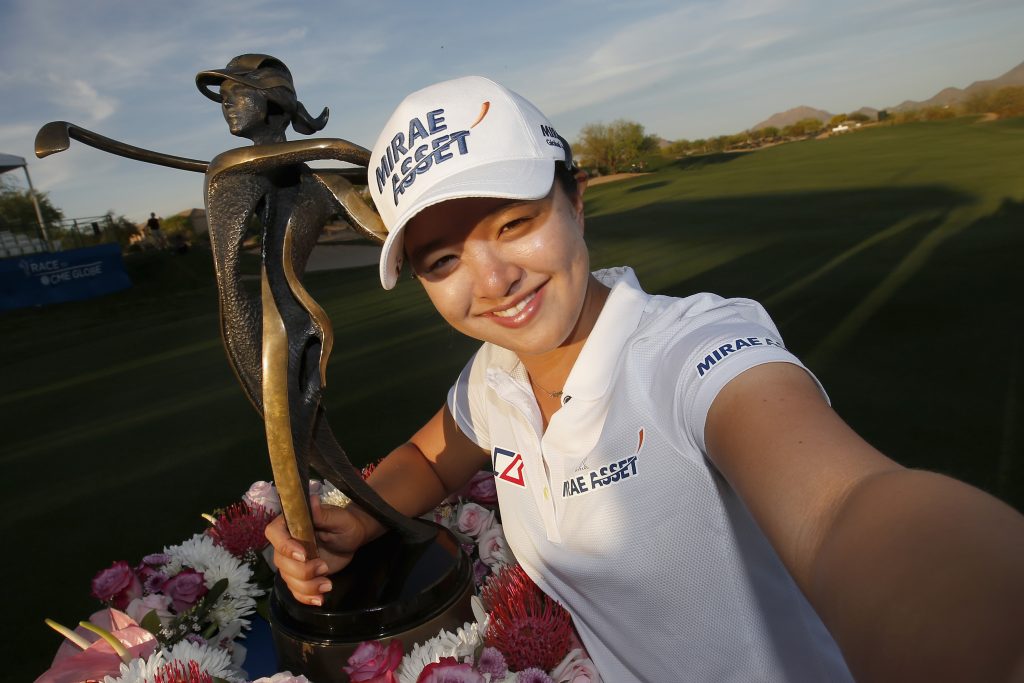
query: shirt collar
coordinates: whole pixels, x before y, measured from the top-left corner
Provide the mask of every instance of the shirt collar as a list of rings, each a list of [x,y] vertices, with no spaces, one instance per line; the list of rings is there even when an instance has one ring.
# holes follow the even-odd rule
[[[593,275],[611,290],[598,318],[577,359],[563,389],[565,396],[575,399],[598,399],[606,392],[626,342],[635,330],[645,309],[649,295],[642,290],[633,270],[627,266],[594,271]],[[499,372],[488,372],[488,383],[496,389],[499,375],[509,376],[518,384],[529,388],[529,379],[525,369],[514,352],[495,346],[492,358],[492,369]]]
[[[573,399],[593,400],[602,397],[607,391],[627,341],[636,330],[650,297],[641,288],[633,270],[628,267],[617,267],[594,272],[596,279],[612,289],[589,336],[566,381],[563,393]]]

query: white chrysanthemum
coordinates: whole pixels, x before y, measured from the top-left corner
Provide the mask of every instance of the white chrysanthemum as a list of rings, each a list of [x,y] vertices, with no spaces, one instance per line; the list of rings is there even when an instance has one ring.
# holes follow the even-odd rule
[[[132,660],[128,663],[121,663],[119,676],[105,676],[102,683],[147,683],[155,678],[156,673],[165,662],[162,650],[157,650],[146,659],[138,658]]]
[[[443,630],[435,637],[421,644],[416,645],[403,659],[396,673],[400,683],[415,683],[420,674],[427,664],[440,661],[442,657],[453,657],[462,662],[467,657],[472,657],[477,649],[482,645],[483,639],[477,623],[467,623],[453,633]]]
[[[234,557],[225,549],[215,544],[212,538],[204,534],[197,534],[180,545],[165,548],[164,552],[171,557],[171,574],[185,567],[190,567],[203,574],[206,586],[211,587],[222,579],[228,579],[228,588],[210,611],[210,620],[222,629],[227,628],[239,619],[247,627],[249,622],[244,617],[255,612],[256,598],[262,595],[262,590],[252,582],[252,571],[249,565]]]
[[[244,682],[244,676],[238,671],[232,667],[230,654],[224,650],[194,643],[187,641],[180,641],[174,645],[166,655],[167,663],[178,661],[185,665],[194,660],[201,671],[209,674],[213,677],[239,683]]]
[[[345,507],[350,504],[351,500],[348,496],[330,482],[324,479],[320,493],[320,500],[322,503],[338,507]]]

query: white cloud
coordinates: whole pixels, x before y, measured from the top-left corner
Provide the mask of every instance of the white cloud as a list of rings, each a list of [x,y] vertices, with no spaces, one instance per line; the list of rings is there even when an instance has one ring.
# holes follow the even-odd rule
[[[51,86],[48,93],[51,101],[62,109],[70,111],[79,111],[87,117],[87,124],[93,124],[109,117],[116,111],[117,100],[112,97],[102,95],[91,85],[83,80],[64,78],[55,74],[50,74],[48,80]]]

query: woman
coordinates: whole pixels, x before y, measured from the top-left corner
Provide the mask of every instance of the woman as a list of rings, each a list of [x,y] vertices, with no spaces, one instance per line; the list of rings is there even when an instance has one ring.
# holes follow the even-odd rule
[[[445,407],[376,469],[369,483],[387,500],[409,516],[425,512],[483,467],[494,470],[506,536],[518,560],[537,583],[566,606],[603,678],[610,681],[754,681],[893,680],[1000,680],[1023,674],[1018,623],[1024,615],[1024,519],[979,491],[938,475],[904,469],[865,443],[833,413],[817,381],[785,347],[767,314],[753,301],[700,294],[681,299],[644,294],[628,267],[590,274],[584,236],[584,175],[574,170],[569,147],[540,112],[521,97],[488,80],[474,77],[441,83],[412,94],[398,107],[374,147],[369,186],[389,234],[381,256],[381,283],[391,289],[406,259],[437,310],[455,329],[485,342],[452,387]],[[314,606],[331,586],[326,577],[381,528],[360,509],[313,508],[323,556],[310,561],[279,521],[267,528],[278,567],[296,598]]]

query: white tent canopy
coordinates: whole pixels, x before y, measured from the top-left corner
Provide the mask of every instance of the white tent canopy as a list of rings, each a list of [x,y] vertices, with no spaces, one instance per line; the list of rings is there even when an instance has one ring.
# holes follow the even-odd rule
[[[19,168],[23,168],[29,188],[29,193],[32,200],[42,236],[49,248],[49,238],[47,234],[40,209],[28,170],[27,163],[25,159],[19,156],[0,153],[0,174]]]
[[[19,168],[27,168],[27,164],[24,158],[13,155],[0,153],[0,173],[4,173]]]

